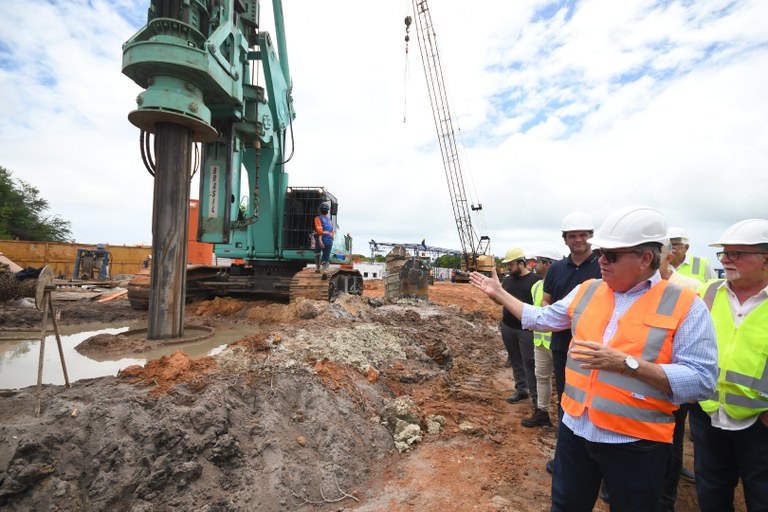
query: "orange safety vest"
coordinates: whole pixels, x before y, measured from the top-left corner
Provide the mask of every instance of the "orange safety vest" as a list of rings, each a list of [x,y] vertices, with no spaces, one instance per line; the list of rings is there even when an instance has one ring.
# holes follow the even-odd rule
[[[662,391],[633,377],[614,372],[582,369],[569,354],[566,365],[566,383],[561,405],[570,416],[579,417],[587,408],[590,421],[598,427],[641,439],[672,443],[675,419],[673,413],[677,408]],[[673,337],[697,296],[695,292],[662,280],[637,299],[619,320],[615,335],[606,345],[638,358],[658,364],[671,363]],[[602,342],[604,333],[614,310],[614,292],[601,280],[590,280],[583,284],[569,307],[572,324],[573,340],[588,340]]]

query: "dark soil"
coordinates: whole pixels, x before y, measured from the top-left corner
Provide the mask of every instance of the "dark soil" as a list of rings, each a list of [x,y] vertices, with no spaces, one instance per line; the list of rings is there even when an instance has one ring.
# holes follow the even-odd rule
[[[523,429],[519,421],[531,413],[530,403],[507,404],[512,385],[497,327],[501,309],[468,285],[438,283],[430,289],[430,301],[383,302],[381,284],[367,282],[364,298],[349,297],[332,304],[307,301],[285,304],[219,299],[187,305],[186,320],[216,327],[219,321],[260,327],[216,356],[193,360],[181,352],[121,371],[119,376],[75,381],[71,388],[43,386],[40,417],[35,416],[35,387],[0,392],[0,509],[14,511],[306,511],[453,511],[548,511],[550,478],[543,467],[555,450],[554,428]],[[61,325],[146,318],[123,298],[101,304],[89,300],[57,302]],[[40,312],[0,308],[0,327],[37,327]],[[140,350],[118,336],[92,342],[92,350]],[[697,510],[693,485],[681,481],[677,511]],[[686,445],[686,466],[691,467],[691,444]],[[601,501],[594,510],[609,510]]]

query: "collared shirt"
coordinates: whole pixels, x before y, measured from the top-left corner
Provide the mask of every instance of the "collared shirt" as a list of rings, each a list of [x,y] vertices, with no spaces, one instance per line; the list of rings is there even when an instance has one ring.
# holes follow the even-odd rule
[[[601,278],[601,273],[597,256],[593,253],[579,265],[575,264],[570,254],[565,258],[557,261],[551,265],[544,279],[543,291],[551,296],[551,303],[555,303],[565,297],[576,287],[583,282],[595,278]],[[567,351],[571,340],[571,334],[569,330],[558,332],[553,332],[551,339],[551,350],[562,352]]]
[[[757,307],[768,299],[768,285],[755,295],[749,298],[742,304],[736,295],[732,290],[729,281],[723,281],[717,288],[725,287],[732,317],[735,327],[738,328],[745,317]],[[741,420],[735,419],[728,415],[722,403],[718,409],[710,414],[712,426],[718,428],[725,430],[743,430],[753,425],[759,417],[758,415]]]
[[[716,336],[711,318],[703,301],[697,296],[673,338],[671,364],[660,364],[668,379],[673,393],[668,397],[672,403],[679,404],[711,398],[715,391],[718,372]],[[570,328],[572,319],[567,311],[581,284],[563,299],[547,307],[523,306],[522,328],[539,331],[549,331]],[[625,292],[614,292],[614,310],[603,336],[602,344],[607,344],[616,332],[619,320],[635,301],[662,279],[657,270],[652,276]],[[611,443],[633,442],[639,439],[597,427],[591,422],[586,411],[580,417],[574,417],[564,413],[563,421],[574,433],[592,442]]]

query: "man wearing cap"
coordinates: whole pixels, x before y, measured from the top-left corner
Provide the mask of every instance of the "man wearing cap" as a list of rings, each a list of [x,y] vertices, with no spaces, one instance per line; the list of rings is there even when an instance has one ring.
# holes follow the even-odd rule
[[[526,399],[530,396],[535,407],[537,399],[533,345],[533,335],[531,331],[522,329],[520,320],[504,309],[500,326],[502,338],[505,347],[512,367],[515,384],[515,393],[506,399],[510,403],[517,403]],[[519,300],[528,304],[532,304],[532,297],[531,290],[534,282],[539,281],[542,277],[529,271],[523,250],[519,248],[511,248],[507,252],[502,263],[508,266],[508,274],[500,285],[504,290]]]
[[[533,332],[535,370],[537,393],[537,401],[532,416],[521,420],[522,426],[530,428],[542,426],[552,426],[549,414],[552,388],[551,384],[553,371],[552,354],[550,347],[551,332]],[[544,279],[551,265],[563,258],[562,253],[554,246],[544,246],[533,253],[535,260],[535,272]],[[541,306],[543,297],[543,279],[534,282],[531,292],[534,306]]]
[[[747,511],[768,511],[768,219],[749,219],[734,224],[711,246],[723,248],[717,254],[724,268],[725,280],[716,280],[702,286],[699,292],[710,309],[716,332],[719,351],[719,375],[716,392],[712,399],[692,405],[689,419],[694,445],[694,464],[699,507],[704,512],[734,511],[734,489],[741,478]]]
[[[717,278],[717,274],[709,263],[705,258],[690,255],[686,254],[689,249],[689,236],[682,228],[676,227],[671,227],[669,233],[673,254],[670,262],[673,267],[679,274],[697,279],[700,283],[705,283],[709,280]]]
[[[703,302],[692,290],[683,289],[661,278],[658,271],[662,245],[667,242],[667,223],[659,211],[648,207],[628,207],[610,214],[590,242],[600,248],[599,262],[603,278],[580,284],[562,300],[542,308],[525,305],[505,292],[495,280],[474,272],[470,282],[522,319],[522,327],[537,330],[571,329],[573,338],[566,365],[566,385],[562,400],[564,415],[559,427],[552,484],[552,511],[584,512],[592,511],[602,479],[609,494],[612,510],[647,511],[657,509],[670,453],[674,427],[674,412],[679,404],[710,397],[715,387],[717,371],[717,349],[713,325]]]

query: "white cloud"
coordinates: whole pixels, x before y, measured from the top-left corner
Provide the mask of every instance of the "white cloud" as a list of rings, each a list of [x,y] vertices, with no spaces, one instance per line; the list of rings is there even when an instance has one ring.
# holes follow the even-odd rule
[[[766,217],[760,184],[768,162],[768,4],[759,0],[680,2],[584,0],[549,14],[547,1],[433,1],[430,5],[454,119],[466,148],[465,172],[471,201],[484,204],[483,219],[476,225],[492,238],[492,251],[499,256],[510,246],[560,245],[559,220],[570,210],[585,209],[599,222],[611,210],[628,204],[649,203],[667,214],[672,224],[687,227],[693,238],[693,250],[713,259],[715,250],[705,246],[731,224],[746,217]],[[294,126],[295,156],[287,168],[293,185],[326,185],[339,197],[342,228],[356,238],[356,252],[368,253],[367,240],[418,242],[424,237],[431,246],[460,247],[423,77],[417,38],[412,27],[406,73],[404,16],[411,13],[409,1],[369,3],[347,0],[328,3],[294,0],[283,5],[297,116]],[[0,37],[0,164],[39,189],[55,213],[72,222],[75,237],[81,242],[146,243],[151,239],[152,179],[142,167],[137,130],[126,120],[140,89],[121,73],[122,46],[145,20],[148,0],[83,0],[16,7],[0,2],[4,28]]]

